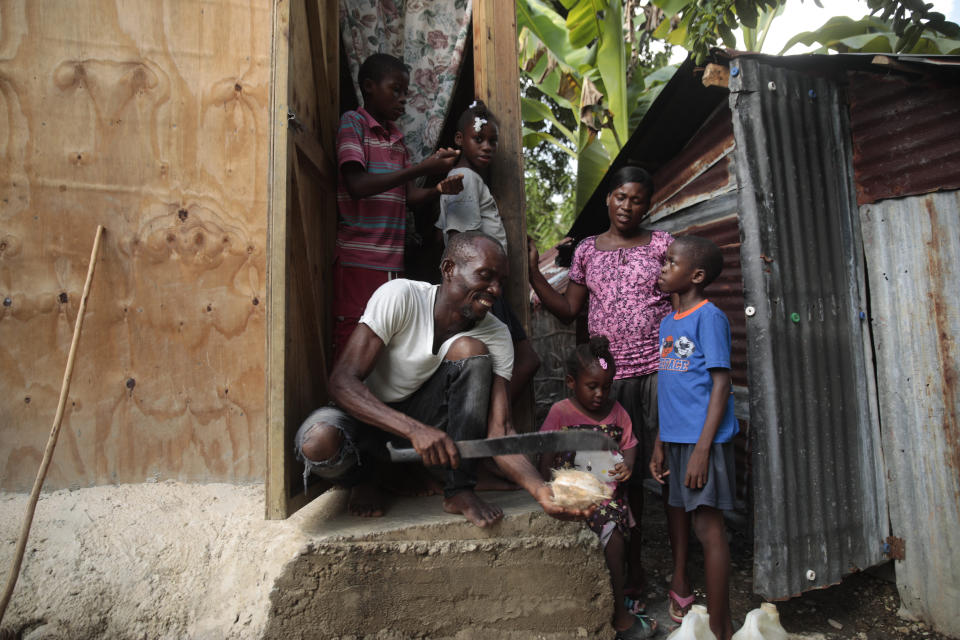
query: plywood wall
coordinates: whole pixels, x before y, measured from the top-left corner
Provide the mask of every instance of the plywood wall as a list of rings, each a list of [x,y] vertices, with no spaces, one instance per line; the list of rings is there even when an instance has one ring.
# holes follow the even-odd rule
[[[269,0],[3,0],[0,4],[0,483],[2,489],[22,490],[30,487],[51,425],[95,228],[102,223],[107,229],[94,280],[62,432],[46,484],[47,488],[149,480],[242,481],[263,479],[265,430],[265,268],[271,9]]]

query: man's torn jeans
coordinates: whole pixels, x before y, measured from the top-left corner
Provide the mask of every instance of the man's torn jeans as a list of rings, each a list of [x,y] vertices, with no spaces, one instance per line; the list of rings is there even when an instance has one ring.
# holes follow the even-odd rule
[[[340,486],[351,487],[366,482],[380,482],[382,467],[390,461],[385,445],[388,440],[401,447],[411,446],[408,441],[361,422],[334,405],[329,405],[313,412],[298,429],[295,440],[296,458],[304,463],[304,487],[311,473],[329,480]],[[455,361],[444,360],[436,372],[410,398],[387,405],[414,419],[444,431],[455,441],[486,437],[490,395],[493,376],[490,355],[478,355]],[[338,453],[328,460],[316,461],[307,459],[302,452],[303,441],[311,431],[323,424],[337,428],[344,436]],[[476,484],[476,461],[462,459],[458,469],[430,468],[444,482],[444,496],[449,497],[465,489],[472,489]]]

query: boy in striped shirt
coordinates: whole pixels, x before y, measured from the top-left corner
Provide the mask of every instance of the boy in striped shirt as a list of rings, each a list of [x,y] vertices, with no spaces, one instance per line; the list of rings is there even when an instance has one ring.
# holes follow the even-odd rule
[[[409,74],[403,62],[392,55],[377,53],[367,58],[359,69],[358,80],[365,106],[342,114],[337,139],[337,161],[339,169],[337,200],[339,216],[334,267],[333,303],[334,319],[334,353],[339,354],[357,324],[372,293],[382,284],[401,275],[403,266],[407,202],[415,206],[442,194],[456,194],[462,189],[462,177],[456,176],[442,180],[434,190],[417,187],[412,181],[422,176],[447,173],[458,160],[459,150],[441,149],[416,165],[412,165],[400,131],[393,122],[404,113],[408,92]]]

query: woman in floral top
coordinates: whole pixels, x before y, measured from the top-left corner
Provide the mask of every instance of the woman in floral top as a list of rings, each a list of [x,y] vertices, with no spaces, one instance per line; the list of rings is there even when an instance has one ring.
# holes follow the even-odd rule
[[[564,322],[573,321],[587,305],[589,335],[607,335],[617,370],[611,396],[622,404],[632,420],[634,432],[639,442],[637,456],[641,470],[648,463],[658,428],[657,401],[658,331],[661,320],[671,309],[670,299],[657,286],[662,260],[673,238],[669,233],[642,228],[653,193],[652,179],[644,169],[629,166],[612,173],[606,202],[611,227],[604,233],[584,239],[576,248],[565,294],[557,293],[539,271],[539,255],[532,240],[527,242],[531,285],[545,308]],[[639,600],[646,586],[640,560],[640,518],[643,506],[642,473],[637,473],[631,483],[630,502],[637,524],[631,529],[630,567],[626,593]]]

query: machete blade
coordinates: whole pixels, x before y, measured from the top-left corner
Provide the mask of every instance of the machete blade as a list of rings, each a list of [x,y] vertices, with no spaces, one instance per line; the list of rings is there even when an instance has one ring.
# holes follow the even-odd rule
[[[555,431],[520,434],[494,438],[459,441],[455,443],[462,458],[478,458],[517,454],[526,454],[544,452],[617,450],[619,444],[608,436],[598,431]],[[397,449],[388,443],[387,447],[392,461],[403,462],[419,460],[419,456],[413,448]]]

